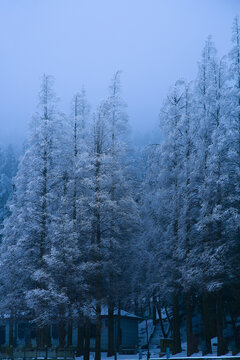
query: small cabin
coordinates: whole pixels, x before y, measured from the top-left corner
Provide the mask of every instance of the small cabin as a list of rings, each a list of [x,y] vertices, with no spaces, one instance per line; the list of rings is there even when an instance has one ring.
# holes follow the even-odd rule
[[[125,311],[121,309],[120,314],[120,347],[124,349],[132,349],[137,348],[138,344],[138,324],[141,318],[135,315]],[[101,347],[102,351],[107,351],[108,345],[108,315],[107,308],[103,307],[101,313],[102,322],[101,341]],[[118,333],[117,335],[118,321],[118,312],[116,309],[114,312],[114,340],[115,344],[117,343],[117,339]],[[94,350],[95,342],[95,336],[93,336],[90,341],[90,347]]]

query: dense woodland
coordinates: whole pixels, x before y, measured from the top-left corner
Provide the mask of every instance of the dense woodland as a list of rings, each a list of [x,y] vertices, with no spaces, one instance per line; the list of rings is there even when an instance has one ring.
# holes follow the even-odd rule
[[[96,324],[96,360],[100,360],[101,318],[101,306],[107,306],[109,318],[109,355],[114,354],[113,333],[113,310],[123,308],[144,317],[149,302],[160,318],[163,309],[167,313],[171,327],[175,354],[181,352],[181,338],[187,337],[188,356],[201,348],[205,354],[211,353],[211,338],[217,336],[219,356],[231,349],[236,353],[240,351],[240,149],[240,26],[237,17],[233,24],[231,52],[219,59],[211,37],[207,38],[199,63],[197,77],[189,83],[180,79],[171,87],[162,106],[159,117],[161,136],[158,143],[149,144],[137,152],[130,138],[126,105],[121,96],[120,72],[114,74],[107,96],[94,111],[90,108],[84,89],[73,96],[71,115],[61,113],[55,92],[52,76],[43,75],[39,98],[39,107],[32,119],[29,136],[17,168],[17,161],[10,147],[0,151],[0,219],[1,223],[0,282],[1,314],[9,314],[11,322],[22,317],[33,320],[37,326],[39,346],[49,344],[48,328],[51,321],[58,321],[62,346],[71,344],[71,323],[78,322],[78,352],[89,360],[89,331],[93,313]],[[197,332],[192,319],[199,324]],[[63,344],[67,333],[67,344]]]

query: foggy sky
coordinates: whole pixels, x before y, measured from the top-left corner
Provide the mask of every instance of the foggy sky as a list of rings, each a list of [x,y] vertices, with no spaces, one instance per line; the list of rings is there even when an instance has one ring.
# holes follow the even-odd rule
[[[43,73],[54,75],[56,80],[55,87],[57,94],[61,99],[60,109],[70,113],[70,104],[73,94],[84,85],[92,108],[107,95],[109,82],[114,72],[120,68],[123,72],[122,77],[123,95],[128,104],[128,111],[132,128],[134,133],[149,133],[156,125],[162,101],[170,85],[179,78],[190,80],[194,78],[204,42],[209,34],[213,36],[220,55],[227,53],[231,46],[231,27],[234,16],[240,13],[240,0],[0,0],[0,143],[21,142],[26,138],[28,125],[32,114],[36,109],[40,80]]]

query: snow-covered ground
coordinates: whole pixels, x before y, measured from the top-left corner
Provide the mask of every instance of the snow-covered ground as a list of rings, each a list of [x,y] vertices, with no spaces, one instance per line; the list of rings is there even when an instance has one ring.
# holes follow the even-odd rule
[[[182,358],[183,360],[189,358],[193,359],[201,357],[203,359],[218,359],[217,354],[217,337],[211,339],[213,353],[206,356],[202,356],[202,352],[200,351],[194,354],[187,358],[187,343],[182,341],[182,347],[183,351],[175,355],[170,355],[170,358]],[[152,344],[150,340],[149,352],[150,350],[150,359],[154,360],[159,358],[160,349]],[[146,345],[146,323],[144,320],[139,327],[139,335],[142,335],[141,341],[142,345]],[[121,355],[117,354],[117,360],[139,360],[139,353],[132,355]],[[155,327],[152,322],[152,320],[147,320],[147,324],[149,339],[154,332]],[[102,360],[114,360],[114,356],[110,357],[107,357],[107,352],[102,352],[101,356]],[[236,356],[240,358],[240,353],[233,357],[231,351],[225,355],[218,358],[230,358],[234,359]],[[143,360],[147,359],[147,349],[142,349],[142,358]],[[95,356],[94,352],[90,352],[90,360],[94,360]],[[79,357],[75,360],[83,360],[83,357]],[[166,357],[161,357],[162,360],[166,359]]]
[[[192,359],[201,357],[203,359],[218,359],[217,354],[217,338],[213,338],[212,340],[212,344],[213,354],[205,356],[202,356],[202,353],[200,352],[193,354],[190,358]],[[186,356],[186,352],[187,344],[182,342],[182,346],[183,350],[182,352],[175,355],[171,355],[170,358],[182,358],[183,360],[189,358]],[[117,359],[122,360],[138,360],[139,358],[139,354],[129,355],[121,355],[117,354]],[[159,359],[159,354],[160,350],[155,348],[150,348],[150,359],[154,360],[155,359]],[[106,352],[102,352],[101,356],[102,360],[114,360],[114,356],[110,357],[107,357],[107,353]],[[230,351],[229,353],[223,356],[219,357],[220,358],[230,358],[234,359],[236,356],[240,357],[240,353],[233,357]],[[143,360],[147,359],[147,350],[143,349],[145,350],[142,350],[142,358]],[[90,360],[94,360],[94,352],[90,352]],[[80,358],[76,358],[76,360],[83,360],[83,357],[78,357]],[[165,357],[161,357],[161,359],[165,360]]]
[[[146,345],[147,343],[147,339],[148,337],[148,341],[152,335],[154,331],[155,327],[153,324],[153,320],[151,319],[147,320],[146,322],[146,320],[142,321],[139,325],[139,337],[141,345],[142,346]]]
[[[117,355],[117,359],[120,360],[138,360],[140,355],[136,354],[134,355]],[[192,359],[200,357],[204,359],[210,359],[210,358],[214,359],[218,359],[218,358],[215,354],[204,356],[202,357],[200,353],[195,353],[197,354],[193,354],[190,358]],[[186,356],[186,352],[183,352],[176,355],[169,357],[172,358],[182,358],[183,360],[189,358]],[[114,356],[112,357],[107,357],[107,353],[106,352],[102,352],[101,359],[104,360],[114,360]],[[150,359],[154,360],[155,359],[159,359],[159,354],[155,354],[151,353]],[[236,357],[231,355],[231,353],[230,353],[220,357],[221,358],[230,358],[234,359]],[[94,352],[90,353],[90,360],[94,360]],[[147,353],[143,353],[142,358],[142,360],[145,360],[147,357]],[[83,360],[83,357],[79,357],[75,359],[78,360]],[[160,358],[163,359],[167,359],[164,357]],[[240,357],[240,354],[236,355]]]
[[[117,358],[117,359],[122,360],[135,360],[139,358],[139,356],[138,354],[132,355],[119,355],[118,353]],[[114,356],[110,357],[107,357],[107,352],[102,352],[101,355],[101,359],[106,360],[114,360]],[[91,352],[90,355],[90,360],[94,360],[95,356],[94,352]],[[79,357],[77,357],[76,360],[83,360],[83,356]],[[143,358],[144,360],[144,357]]]
[[[213,337],[211,341],[212,345],[212,349],[213,353],[206,356],[202,356],[202,352],[200,351],[197,353],[192,354],[190,358],[198,358],[200,357],[204,359],[214,358],[218,358],[217,355],[217,338],[215,337],[214,339]],[[186,342],[182,342],[182,347],[183,351],[182,352],[175,355],[172,355],[169,357],[174,358],[180,358],[178,357],[185,359],[187,358],[187,344]],[[153,359],[159,358],[159,349],[150,348],[150,352],[151,354],[150,358]],[[223,358],[228,358],[230,357],[235,358],[235,356],[232,356],[232,352],[230,350],[228,353],[223,356],[220,357]],[[236,356],[240,356],[240,353],[236,355]]]

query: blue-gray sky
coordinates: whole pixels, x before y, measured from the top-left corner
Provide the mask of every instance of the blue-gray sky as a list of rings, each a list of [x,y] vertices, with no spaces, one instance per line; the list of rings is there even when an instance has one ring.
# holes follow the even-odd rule
[[[128,109],[133,132],[150,132],[156,123],[163,98],[172,82],[181,77],[191,80],[196,74],[198,60],[206,37],[211,33],[221,56],[231,48],[231,27],[234,16],[240,13],[240,0],[0,0],[0,142],[20,142],[26,137],[29,120],[36,107],[41,75],[45,72],[56,77],[56,91],[61,100],[60,106],[62,110],[69,111],[72,96],[84,83],[92,108],[107,94],[108,85],[113,73],[118,69],[122,70],[123,95],[128,104]]]

